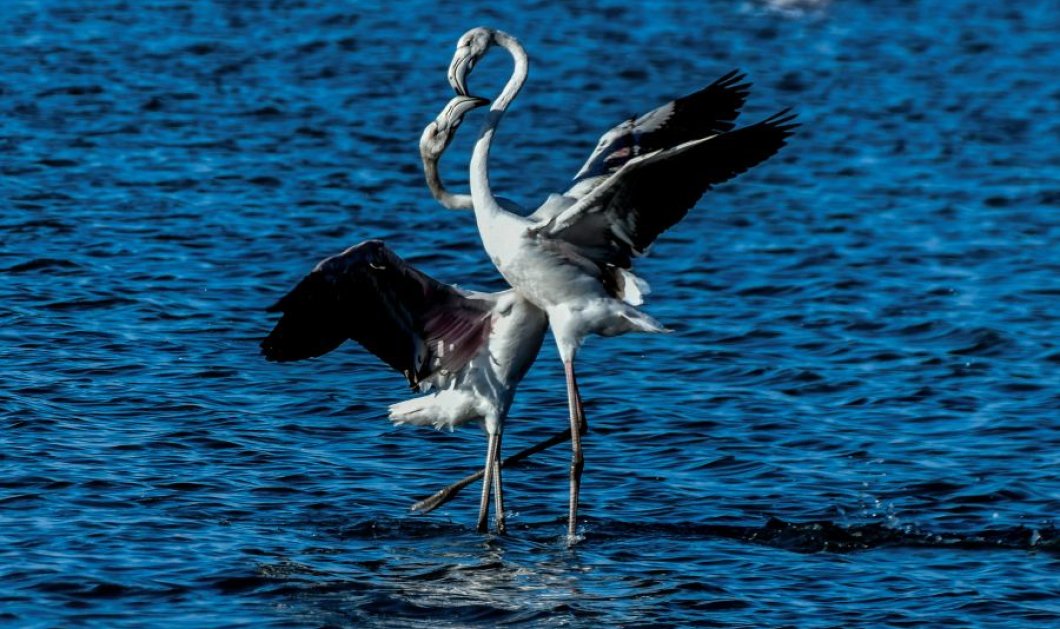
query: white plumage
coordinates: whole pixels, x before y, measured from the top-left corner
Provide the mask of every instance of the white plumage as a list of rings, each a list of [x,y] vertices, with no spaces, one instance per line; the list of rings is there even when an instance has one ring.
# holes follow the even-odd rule
[[[323,261],[270,310],[284,313],[261,347],[269,360],[296,360],[328,353],[350,337],[406,376],[413,388],[427,394],[389,406],[391,421],[450,429],[480,421],[489,435],[478,524],[485,531],[491,487],[496,498],[497,530],[504,528],[500,454],[501,433],[517,387],[539,351],[546,327],[551,326],[566,373],[571,428],[512,457],[521,458],[570,437],[573,445],[567,537],[573,542],[582,466],[581,433],[587,429],[573,364],[578,349],[588,334],[610,336],[635,331],[668,332],[657,320],[638,309],[651,289],[630,270],[634,258],[644,254],[659,235],[680,220],[706,191],[768,158],[781,148],[796,125],[788,111],[735,131],[734,122],[750,88],[734,70],[703,89],[620,124],[605,133],[564,194],[553,194],[528,217],[516,203],[492,195],[487,166],[489,150],[500,119],[525,82],[529,60],[520,44],[506,33],[477,27],[460,38],[448,75],[457,94],[422,134],[420,146],[428,188],[443,207],[473,210],[486,253],[513,290],[492,294],[466,292],[438,282],[412,267],[378,241],[367,241]],[[492,107],[471,155],[471,195],[449,193],[438,175],[438,161],[466,113],[489,102],[467,94],[466,75],[493,44],[507,48],[516,63],[512,75]],[[479,475],[472,475],[413,506],[425,511],[438,507]]]
[[[507,49],[514,61],[514,72],[492,106],[473,150],[470,165],[471,198],[478,230],[486,252],[506,281],[531,303],[546,312],[566,373],[573,450],[571,463],[568,539],[575,540],[578,497],[583,462],[580,434],[587,427],[573,367],[577,351],[587,334],[610,336],[635,331],[659,333],[667,331],[659,322],[639,309],[648,285],[629,271],[634,257],[645,254],[656,237],[680,220],[708,189],[767,159],[783,146],[794,126],[787,110],[759,123],[733,131],[734,122],[749,90],[740,73],[732,72],[698,92],[666,104],[638,118],[628,120],[606,132],[565,193],[551,195],[537,211],[525,217],[493,196],[486,166],[496,128],[526,79],[529,61],[523,47],[508,33],[477,27],[460,37],[449,70],[450,82],[458,94],[467,95],[466,77],[475,64],[495,44]]]

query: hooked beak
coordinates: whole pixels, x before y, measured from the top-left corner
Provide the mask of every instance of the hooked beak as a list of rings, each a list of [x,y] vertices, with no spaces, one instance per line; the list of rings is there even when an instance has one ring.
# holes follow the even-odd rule
[[[476,60],[476,56],[473,52],[470,46],[459,46],[455,52],[448,70],[448,79],[450,84],[458,95],[466,96],[469,94],[467,89],[466,80],[467,75],[473,68]]]
[[[456,95],[448,102],[435,119],[425,128],[423,137],[421,139],[421,153],[425,155],[440,155],[450,144],[457,128],[461,125],[465,115],[472,110],[490,103],[488,99],[472,96]]]
[[[468,95],[457,95],[452,98],[443,110],[442,115],[446,116],[449,122],[458,125],[465,115],[473,109],[489,104],[489,99]]]

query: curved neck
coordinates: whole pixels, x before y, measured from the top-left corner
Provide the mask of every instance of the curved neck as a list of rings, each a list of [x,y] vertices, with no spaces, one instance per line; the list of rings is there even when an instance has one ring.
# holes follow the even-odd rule
[[[503,111],[509,106],[521,89],[528,75],[528,57],[524,49],[517,39],[503,32],[495,31],[493,41],[507,50],[514,60],[514,66],[512,74],[501,93],[493,102],[491,109]]]
[[[439,167],[440,154],[432,156],[421,150],[421,157],[427,185],[432,195],[443,207],[453,210],[465,210],[473,208],[472,197],[467,194],[454,194],[449,192],[440,178]]]
[[[528,58],[523,48],[516,39],[497,30],[493,34],[493,42],[507,50],[514,59],[514,71],[499,96],[494,100],[485,123],[474,146],[470,166],[470,186],[474,209],[481,228],[481,220],[497,214],[506,213],[492,194],[489,183],[487,162],[494,133],[507,108],[522,88],[528,74]]]

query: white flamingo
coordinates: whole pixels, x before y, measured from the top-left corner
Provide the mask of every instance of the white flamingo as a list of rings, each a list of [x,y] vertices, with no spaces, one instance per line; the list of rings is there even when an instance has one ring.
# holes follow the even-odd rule
[[[437,281],[405,262],[381,242],[372,239],[322,261],[268,311],[283,313],[273,330],[261,343],[262,353],[271,361],[285,362],[320,356],[339,347],[348,338],[356,341],[406,377],[414,390],[435,392],[392,405],[389,414],[393,422],[451,428],[480,420],[489,438],[484,471],[447,488],[416,505],[422,512],[435,508],[478,477],[484,478],[477,525],[480,532],[487,529],[490,488],[494,492],[496,528],[501,533],[505,528],[500,452],[502,430],[517,386],[538,354],[547,326],[545,313],[512,289],[494,294],[465,291]],[[436,162],[466,110],[484,102],[458,95],[432,124],[431,141],[420,145],[424,163]],[[508,464],[569,437],[563,433],[507,459]]]
[[[748,86],[738,83],[743,77],[733,72],[701,91],[658,108],[607,131],[565,194],[552,194],[534,214],[525,217],[505,208],[491,192],[487,163],[493,136],[502,116],[523,85],[528,71],[528,56],[515,38],[496,30],[476,27],[460,37],[449,70],[450,82],[458,94],[467,95],[466,75],[493,44],[506,48],[515,60],[515,71],[494,102],[473,149],[470,166],[471,195],[479,233],[488,256],[509,284],[523,297],[546,312],[565,369],[572,442],[568,528],[568,543],[576,541],[576,519],[581,476],[584,464],[580,435],[586,427],[573,364],[578,350],[587,334],[610,336],[636,331],[667,332],[655,319],[637,309],[648,286],[629,271],[634,256],[642,255],[662,232],[680,220],[708,189],[749,169],[778,152],[792,132],[794,116],[786,110],[756,124],[731,131]],[[715,103],[709,94],[724,96]]]

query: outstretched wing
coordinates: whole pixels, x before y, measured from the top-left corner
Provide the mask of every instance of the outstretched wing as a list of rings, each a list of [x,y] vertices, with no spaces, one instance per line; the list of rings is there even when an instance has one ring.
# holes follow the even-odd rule
[[[781,148],[797,126],[794,115],[785,110],[761,122],[729,132],[692,141],[630,160],[585,196],[546,223],[542,223],[535,229],[539,234],[569,242],[588,252],[597,261],[628,268],[634,255],[642,255],[661,233],[682,219],[707,190],[730,179],[769,158]]]
[[[412,267],[378,240],[369,240],[322,261],[291,291],[267,310],[284,314],[260,345],[267,360],[284,362],[319,356],[332,351],[349,338],[359,343],[394,369],[404,374],[414,389],[430,376],[443,372],[456,372],[467,364],[488,339],[493,301],[483,297],[471,297],[451,286],[439,282]]]
[[[688,141],[730,131],[749,93],[751,83],[744,82],[746,75],[737,70],[733,70],[701,90],[665,104],[637,118],[632,118],[614,127],[602,136],[597,147],[575,176],[572,190],[576,190],[579,182],[612,174],[631,159],[658,150],[671,148]]]

